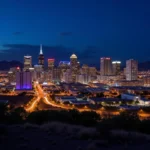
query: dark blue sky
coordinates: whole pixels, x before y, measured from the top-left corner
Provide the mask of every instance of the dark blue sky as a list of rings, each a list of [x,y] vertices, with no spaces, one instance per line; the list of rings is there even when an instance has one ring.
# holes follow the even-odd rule
[[[0,0],[0,60],[23,60],[23,55],[28,54],[33,55],[33,60],[36,64],[40,44],[44,44],[43,51],[47,58],[55,57],[56,61],[63,60],[67,60],[73,52],[76,53],[81,63],[95,64],[99,64],[99,58],[105,56],[111,56],[115,60],[122,60],[123,62],[127,59],[132,58],[142,61],[150,60],[150,0]]]

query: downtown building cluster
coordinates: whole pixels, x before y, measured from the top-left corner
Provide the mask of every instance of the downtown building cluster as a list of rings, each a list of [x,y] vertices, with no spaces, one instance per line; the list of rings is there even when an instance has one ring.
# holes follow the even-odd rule
[[[31,89],[32,87],[32,83],[33,81],[37,81],[40,83],[47,84],[51,82],[59,82],[72,83],[76,83],[78,82],[84,84],[95,82],[103,83],[108,85],[112,85],[122,86],[127,84],[131,85],[136,83],[137,81],[139,84],[138,77],[138,62],[135,60],[131,59],[126,61],[126,67],[122,72],[121,67],[121,61],[112,61],[111,57],[106,57],[100,58],[100,71],[95,68],[97,67],[91,67],[87,65],[84,64],[81,66],[77,56],[73,53],[70,57],[70,61],[60,61],[58,65],[56,67],[55,63],[55,59],[51,58],[47,60],[47,64],[49,65],[45,66],[45,60],[42,48],[42,44],[40,47],[40,51],[38,59],[38,65],[32,65],[32,56],[24,56],[24,66],[22,70],[19,68],[11,68],[8,74],[9,76],[9,80],[12,82],[16,82],[16,89]]]

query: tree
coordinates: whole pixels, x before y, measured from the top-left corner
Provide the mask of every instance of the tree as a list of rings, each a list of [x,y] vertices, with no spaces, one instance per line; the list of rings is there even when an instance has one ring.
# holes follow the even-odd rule
[[[27,113],[23,107],[19,107],[15,109],[14,109],[9,113],[9,117],[7,121],[9,123],[15,123],[15,124],[19,123],[23,123],[27,116]]]
[[[6,103],[0,103],[0,123],[5,123],[7,119],[8,112],[9,108],[8,110],[8,104]]]

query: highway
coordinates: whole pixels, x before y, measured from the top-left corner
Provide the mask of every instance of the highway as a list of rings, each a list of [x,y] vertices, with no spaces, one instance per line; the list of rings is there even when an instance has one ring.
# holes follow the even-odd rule
[[[35,94],[36,92],[36,97],[35,97],[29,102],[25,108],[26,111],[31,112],[35,110],[37,106],[37,105],[42,97],[44,96],[42,91],[40,90],[39,89],[39,84],[35,83],[34,82]]]
[[[105,118],[105,115],[119,115],[121,111],[120,110],[112,111],[105,110],[105,109],[103,106],[101,109],[97,110],[93,110],[89,108],[86,107],[86,106],[83,108],[78,108],[73,105],[73,106],[61,104],[58,104],[49,97],[47,93],[45,93],[40,85],[41,84],[35,83],[35,87],[36,97],[32,100],[31,100],[25,109],[27,110],[25,111],[31,112],[35,110],[36,110],[37,106],[37,104],[41,101],[39,100],[43,100],[43,102],[47,105],[60,109],[70,110],[71,109],[76,109],[81,112],[86,111],[94,111],[99,114],[103,117],[104,116]],[[150,117],[150,114],[148,113],[142,112],[138,112],[139,117],[141,118]]]

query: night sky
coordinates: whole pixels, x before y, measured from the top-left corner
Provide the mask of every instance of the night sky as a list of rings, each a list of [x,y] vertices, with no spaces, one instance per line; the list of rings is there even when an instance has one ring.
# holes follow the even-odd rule
[[[76,53],[81,63],[83,63],[99,65],[99,58],[105,56],[110,56],[114,60],[120,60],[124,62],[127,59],[133,58],[138,60],[141,62],[150,60],[150,0],[0,0],[0,60],[16,60],[23,61],[23,56],[28,54],[33,56],[33,62],[37,64],[37,60],[40,44],[43,44],[43,50],[46,58],[55,58],[56,61],[63,60],[69,60],[69,58],[72,53]]]

